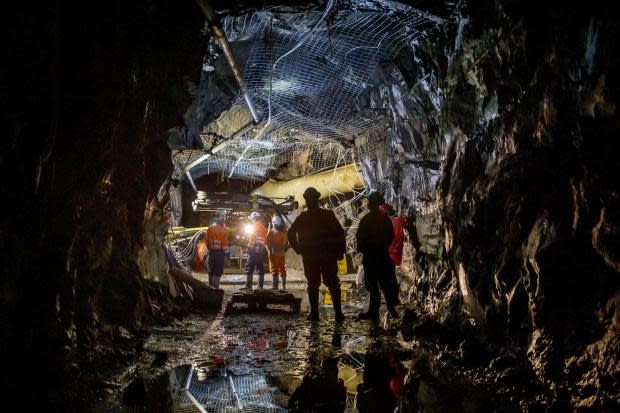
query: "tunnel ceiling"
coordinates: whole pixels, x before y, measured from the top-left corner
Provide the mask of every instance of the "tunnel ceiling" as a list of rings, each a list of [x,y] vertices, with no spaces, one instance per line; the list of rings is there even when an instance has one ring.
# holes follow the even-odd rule
[[[386,0],[371,1],[343,2],[329,1],[320,8],[304,10],[287,7],[275,7],[222,18],[222,25],[240,65],[261,121],[254,126],[246,103],[236,86],[217,43],[212,38],[195,100],[186,117],[188,126],[181,139],[178,134],[173,140],[181,141],[191,135],[199,135],[203,148],[190,150],[182,145],[171,145],[178,173],[183,173],[189,164],[193,178],[206,174],[219,173],[231,177],[262,180],[276,175],[278,168],[294,169],[301,175],[356,161],[359,153],[372,153],[374,143],[387,140],[393,117],[388,103],[366,98],[367,92],[380,86],[403,83],[403,75],[397,65],[391,63],[402,50],[414,50],[421,40],[440,24],[442,19],[400,3]],[[414,105],[412,99],[403,99],[402,106]]]

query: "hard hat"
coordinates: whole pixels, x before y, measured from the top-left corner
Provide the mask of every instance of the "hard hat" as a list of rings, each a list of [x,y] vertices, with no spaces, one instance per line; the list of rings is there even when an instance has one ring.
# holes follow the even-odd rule
[[[320,199],[321,193],[313,187],[309,187],[304,191],[303,196],[306,199],[316,199],[316,200]]]
[[[272,218],[272,225],[275,227],[280,227],[284,225],[284,221],[282,217],[278,215],[274,215]]]
[[[255,211],[251,213],[249,217],[250,220],[257,220],[261,218],[261,214],[259,212]]]
[[[368,202],[370,207],[374,207],[378,208],[380,205],[385,203],[385,199],[384,198],[379,192],[375,191],[372,191],[368,196]]]

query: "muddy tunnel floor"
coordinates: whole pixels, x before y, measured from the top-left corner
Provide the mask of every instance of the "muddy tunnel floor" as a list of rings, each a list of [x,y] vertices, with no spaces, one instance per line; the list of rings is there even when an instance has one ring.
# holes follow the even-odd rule
[[[300,314],[277,308],[254,313],[243,310],[226,315],[223,307],[219,313],[207,315],[191,314],[154,328],[140,345],[147,356],[141,363],[133,365],[108,383],[115,383],[102,410],[139,411],[147,404],[152,409],[154,399],[172,397],[175,411],[197,411],[188,396],[180,390],[187,385],[192,397],[210,412],[249,411],[273,412],[284,411],[343,411],[392,411],[397,407],[422,411],[523,411],[524,404],[545,406],[546,399],[537,395],[537,389],[527,385],[528,372],[520,368],[516,355],[494,357],[478,342],[462,331],[447,331],[427,315],[421,314],[411,307],[399,306],[400,319],[388,318],[385,304],[382,304],[380,324],[376,325],[369,321],[355,321],[354,317],[367,306],[368,293],[350,288],[343,309],[347,320],[336,325],[332,306],[323,304],[320,309],[320,321],[314,324],[308,320],[305,299]],[[306,297],[301,271],[291,271],[288,287],[297,297]],[[239,288],[241,275],[231,274],[224,277],[225,303]],[[341,383],[330,384],[325,372],[330,361]],[[161,380],[164,385],[152,387],[153,380]],[[292,399],[298,400],[296,410],[289,405]],[[152,390],[135,392],[136,385]],[[328,406],[341,400],[342,407]],[[268,276],[264,287],[271,288]]]

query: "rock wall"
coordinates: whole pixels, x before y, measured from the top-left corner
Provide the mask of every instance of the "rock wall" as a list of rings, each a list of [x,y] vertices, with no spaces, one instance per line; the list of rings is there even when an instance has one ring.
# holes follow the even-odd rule
[[[385,193],[404,211],[416,211],[421,247],[414,262],[409,256],[401,274],[412,288],[410,296],[420,308],[438,315],[443,322],[475,326],[486,345],[498,351],[518,353],[530,363],[540,383],[560,405],[606,410],[618,404],[618,329],[620,282],[617,250],[618,234],[618,121],[615,108],[618,97],[618,22],[616,17],[588,2],[569,9],[557,3],[488,2],[468,2],[461,8],[444,13],[443,33],[429,39],[415,53],[422,69],[413,79],[429,79],[427,88],[401,83],[401,94],[418,95],[421,111],[404,116],[421,138],[417,139],[405,122],[397,122],[387,162],[401,158],[401,168],[426,168],[428,162],[440,162],[440,179],[436,186],[423,170],[414,188],[388,175],[393,190]],[[422,221],[435,220],[440,229],[427,238]],[[431,187],[426,195],[419,192],[420,182]],[[439,249],[430,248],[437,243],[437,235],[444,240]],[[394,119],[404,119],[401,112],[394,111]],[[428,119],[427,113],[437,113],[438,119]],[[428,103],[439,100],[439,108]],[[406,158],[418,160],[407,165]],[[422,212],[421,205],[433,207]]]
[[[97,369],[89,363],[120,335],[136,330],[144,321],[156,316],[156,308],[166,309],[166,300],[156,301],[173,290],[160,240],[167,222],[167,191],[159,191],[172,167],[165,139],[166,129],[183,124],[183,113],[192,101],[188,91],[199,80],[204,38],[200,35],[204,22],[199,8],[190,2],[184,7],[166,3],[120,1],[102,4],[94,11],[91,4],[75,2],[54,2],[32,8],[19,4],[9,40],[10,69],[7,75],[8,107],[2,112],[8,114],[9,133],[0,160],[4,181],[0,190],[6,207],[0,223],[0,244],[2,248],[2,335],[0,339],[3,354],[12,362],[6,367],[2,387],[25,406],[44,403],[50,410],[83,411],[81,404],[98,386],[93,383]],[[44,378],[46,386],[30,385],[34,376]],[[80,388],[81,395],[70,393]]]

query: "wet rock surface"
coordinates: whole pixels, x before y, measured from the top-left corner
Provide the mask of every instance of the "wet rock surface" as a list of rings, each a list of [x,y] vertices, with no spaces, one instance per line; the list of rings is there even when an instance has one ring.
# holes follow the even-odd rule
[[[283,394],[291,411],[355,411],[392,411],[397,405],[406,411],[450,412],[507,411],[526,411],[541,406],[549,407],[549,400],[539,398],[543,391],[534,381],[535,376],[525,357],[499,351],[480,341],[474,331],[453,331],[449,334],[441,333],[445,326],[422,329],[413,334],[406,318],[391,320],[384,317],[378,327],[367,321],[359,322],[352,321],[352,316],[362,309],[366,298],[363,294],[354,296],[344,308],[347,320],[341,325],[335,327],[331,308],[321,308],[321,321],[312,324],[304,315],[275,311],[269,313],[190,316],[155,330],[143,343],[143,351],[153,360],[152,364],[139,367],[126,377],[144,377],[148,380],[181,364],[193,363],[207,377],[215,371],[206,366],[220,365],[237,377],[267,377]],[[418,308],[403,308],[401,313],[416,313],[416,321],[429,319]],[[111,396],[106,405],[124,409],[128,407],[117,396]],[[167,354],[162,364],[155,362],[162,359],[162,354]],[[350,373],[359,368],[359,376]]]

